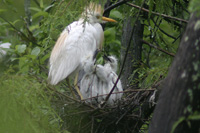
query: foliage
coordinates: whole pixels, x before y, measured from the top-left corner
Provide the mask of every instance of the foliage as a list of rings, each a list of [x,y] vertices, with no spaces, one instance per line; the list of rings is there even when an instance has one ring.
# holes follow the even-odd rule
[[[199,121],[200,119],[200,112],[196,112],[198,111],[194,112],[188,116],[187,117],[183,116],[178,119],[173,125],[172,128],[171,133],[174,133],[176,129],[180,124],[181,126],[181,123],[185,123],[183,122],[187,123],[187,126],[191,127],[191,123],[195,121]]]
[[[192,2],[190,2],[189,9],[190,12],[199,12],[200,11],[200,7],[198,6],[200,3],[200,1],[198,0],[192,0]],[[199,15],[198,13],[197,15]]]
[[[88,112],[83,115],[80,110],[86,110],[84,107],[76,106],[68,99],[62,98],[60,100],[60,96],[54,97],[55,103],[53,102],[49,103],[52,97],[52,91],[46,90],[46,84],[43,82],[47,80],[48,66],[48,59],[56,40],[63,29],[69,24],[79,18],[84,8],[89,2],[88,0],[81,0],[77,1],[69,0],[51,1],[39,0],[39,4],[38,4],[31,0],[31,7],[27,8],[31,11],[31,23],[29,26],[25,18],[29,17],[24,15],[23,7],[19,7],[24,2],[21,0],[18,4],[9,0],[5,0],[0,3],[4,3],[0,7],[7,7],[7,9],[0,9],[0,40],[3,42],[8,42],[12,43],[9,55],[0,66],[2,68],[0,72],[1,80],[6,82],[0,82],[2,91],[1,98],[5,100],[0,102],[4,107],[7,99],[10,103],[10,107],[5,107],[1,114],[8,113],[1,118],[10,117],[10,124],[6,124],[14,126],[10,130],[18,128],[14,125],[11,118],[16,118],[15,121],[19,121],[20,116],[26,116],[20,124],[28,124],[24,127],[27,132],[31,130],[48,132],[58,132],[59,126],[57,125],[59,121],[51,106],[55,107],[56,111],[63,120],[63,129],[69,129],[74,132],[81,129],[82,125],[84,128],[85,122],[91,121],[90,113]],[[187,9],[188,3],[182,0],[181,1],[147,0],[144,7],[150,9],[149,13],[142,12],[139,19],[144,26],[143,35],[142,39],[164,50],[175,54],[179,44],[181,36],[186,24],[162,17],[154,15],[153,12],[155,12],[185,19],[188,19],[189,15]],[[139,83],[138,88],[150,88],[162,79],[164,79],[168,72],[168,68],[174,58],[166,54],[143,43],[142,47],[141,60],[136,63],[140,64],[132,73],[132,77],[137,74],[138,78],[131,82],[132,84]],[[139,10],[124,4],[110,11],[110,17],[116,19],[119,23],[107,23],[105,27],[105,33],[104,48],[101,54],[114,55],[121,60],[120,57],[122,31],[125,18],[130,16],[134,18],[137,14]],[[63,81],[55,87],[60,92],[65,92],[70,97],[69,89],[65,81]],[[198,9],[196,6],[198,0],[193,0],[190,5],[190,11]],[[103,58],[99,56],[97,63],[103,63]],[[142,1],[136,0],[134,4],[141,5]],[[92,0],[103,4],[107,1]],[[95,119],[94,121],[101,123],[102,119]],[[17,75],[8,76],[11,74],[17,73]],[[129,67],[135,67],[134,63]],[[79,115],[71,115],[76,112]],[[16,110],[23,113],[18,114]],[[41,128],[37,125],[41,123]],[[2,69],[6,72],[3,74]],[[69,102],[68,106],[65,102]],[[53,121],[49,121],[52,117]],[[8,116],[12,114],[13,117]],[[38,77],[36,79],[32,77]],[[12,15],[17,13],[17,15]]]
[[[52,97],[51,98],[51,93],[49,90],[45,90],[45,84],[37,82],[37,80],[33,78],[28,76],[9,75],[5,75],[0,78],[0,91],[1,91],[0,95],[1,99],[0,102],[0,109],[1,107],[0,114],[1,119],[0,122],[0,132],[54,132],[58,132],[59,130],[59,118],[54,111],[51,106],[50,101]]]

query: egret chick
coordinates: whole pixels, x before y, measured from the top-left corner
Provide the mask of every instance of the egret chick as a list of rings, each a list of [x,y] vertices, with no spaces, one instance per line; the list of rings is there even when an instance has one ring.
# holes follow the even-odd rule
[[[96,61],[91,58],[93,56],[91,56],[87,58],[83,61],[82,65],[84,72],[85,72],[83,77],[80,82],[80,92],[82,95],[84,99],[89,99],[85,101],[88,101],[86,102],[93,103],[97,103],[101,100],[98,98],[99,92],[99,80],[96,74],[95,73],[95,66],[94,64],[95,62]],[[98,97],[96,98],[91,98],[93,97]]]
[[[96,72],[97,75],[101,81],[100,82],[101,85],[99,85],[101,92],[101,93],[105,94],[109,94],[113,87],[118,77],[116,73],[117,69],[117,60],[114,56],[110,56],[108,58],[108,62],[103,66],[101,65],[97,65]],[[111,94],[111,95],[108,100],[108,104],[113,105],[115,101],[120,100],[123,94],[122,93],[119,93],[115,94]],[[113,92],[118,92],[123,91],[121,81],[119,80],[116,87],[115,87]],[[103,96],[104,100],[105,100],[106,96]]]

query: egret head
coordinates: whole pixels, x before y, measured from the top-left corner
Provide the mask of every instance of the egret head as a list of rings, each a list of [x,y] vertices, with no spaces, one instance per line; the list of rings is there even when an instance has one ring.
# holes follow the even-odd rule
[[[103,11],[101,7],[102,6],[94,3],[90,3],[89,6],[88,5],[85,9],[86,11],[82,13],[82,17],[85,18],[86,18],[87,21],[91,23],[95,23],[110,22],[118,22],[113,19],[107,18],[102,16]]]
[[[109,56],[105,58],[104,59],[108,60],[106,62],[106,64],[110,64],[111,67],[114,72],[116,72],[118,67],[118,62],[116,57],[112,56]],[[106,58],[107,58],[108,59],[106,59]]]

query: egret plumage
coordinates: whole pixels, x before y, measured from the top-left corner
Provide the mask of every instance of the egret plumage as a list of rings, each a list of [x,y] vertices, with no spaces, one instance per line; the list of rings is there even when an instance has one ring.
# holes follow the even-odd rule
[[[101,48],[104,39],[104,35],[103,30],[100,24],[100,23],[105,21],[116,22],[115,20],[103,17],[102,16],[102,10],[100,5],[97,5],[91,2],[89,6],[85,8],[85,10],[82,14],[81,18],[79,20],[72,23],[67,26],[60,35],[51,53],[49,61],[50,65],[48,77],[50,84],[55,85],[62,80],[68,77],[77,73],[81,68],[81,61],[86,57],[89,55],[93,54],[96,49]],[[77,92],[80,93],[78,89],[77,88]]]
[[[107,95],[108,94],[109,94],[115,83],[118,77],[116,73],[117,69],[117,60],[114,56],[110,56],[108,57],[109,61],[103,66],[104,65],[96,65],[94,64],[94,60],[91,59],[93,58],[88,58],[84,61],[83,66],[85,73],[85,74],[82,79],[80,85],[80,91],[84,99],[88,99],[85,101],[92,103],[100,103],[104,101]],[[118,100],[120,100],[123,94],[122,93],[118,93],[116,94],[112,94],[108,100],[108,104],[112,105]],[[123,91],[121,83],[121,81],[119,80],[116,87],[115,87],[113,92],[115,93],[118,92]]]
[[[118,75],[116,73],[118,67],[117,60],[114,56],[109,56],[108,59],[109,59],[106,64],[103,65],[105,66],[99,65],[97,65],[96,70],[96,75],[101,79],[99,87],[100,87],[99,90],[101,90],[103,94],[109,94],[112,89],[113,88],[116,81],[117,81]],[[117,93],[123,91],[122,85],[120,79],[114,89],[113,93],[115,93],[117,94],[112,94],[108,100],[108,104],[112,105],[116,102],[114,101],[120,100],[123,94],[124,93]],[[105,101],[106,96],[104,96],[103,98]]]
[[[100,95],[99,92],[100,91],[99,88],[99,80],[96,74],[95,73],[95,60],[92,59],[92,56],[89,57],[84,60],[82,65],[83,65],[84,74],[80,82],[80,91],[84,99],[88,99],[87,102],[94,103],[96,103],[100,101],[100,99],[96,96]],[[92,98],[92,97],[96,97],[97,98]]]

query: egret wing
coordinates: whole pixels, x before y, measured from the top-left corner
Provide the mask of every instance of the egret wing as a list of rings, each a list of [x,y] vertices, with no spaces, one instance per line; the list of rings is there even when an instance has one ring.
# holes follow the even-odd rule
[[[73,36],[73,34],[69,34],[70,30],[76,27],[77,26],[77,22],[75,22],[70,25],[62,32],[55,45],[52,51],[50,58],[50,67],[49,74],[48,78],[51,84],[54,85],[65,78],[69,75],[74,71],[76,70],[79,64],[80,60],[81,52],[80,54],[80,49],[78,49],[75,47],[73,47],[73,42],[75,42],[71,40],[71,43],[69,40],[70,36]]]
[[[67,26],[67,27],[61,34],[54,47],[50,57],[50,64],[49,79],[50,83],[54,85],[56,84],[60,81],[67,77],[77,70],[78,70],[81,65],[81,61],[86,57],[92,53],[93,54],[97,47],[97,38],[96,36],[97,32],[94,26],[86,22],[84,25],[83,21],[77,21]]]

